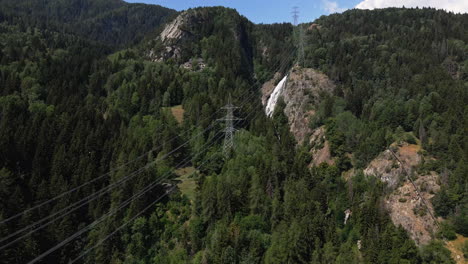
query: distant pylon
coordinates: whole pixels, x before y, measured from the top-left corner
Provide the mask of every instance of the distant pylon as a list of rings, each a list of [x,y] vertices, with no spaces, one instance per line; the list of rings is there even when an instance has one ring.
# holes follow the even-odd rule
[[[228,104],[221,109],[226,109],[227,113],[225,117],[221,119],[218,120],[221,121],[225,121],[225,125],[226,125],[224,130],[225,136],[223,147],[223,153],[226,158],[230,155],[231,151],[234,146],[234,142],[233,135],[236,130],[234,127],[234,121],[238,120],[242,120],[234,117],[234,109],[235,109],[239,108],[231,104],[231,95],[229,95],[228,102]]]
[[[299,7],[295,6],[294,5],[292,13],[293,15],[294,26],[297,26],[298,22],[299,14]]]
[[[298,65],[303,66],[304,66],[305,55],[304,48],[304,34],[302,25],[300,25],[298,24],[299,14],[299,7],[295,6],[293,9],[292,13],[293,15],[294,26],[299,26],[298,31],[299,37],[298,35],[297,41],[298,39]]]

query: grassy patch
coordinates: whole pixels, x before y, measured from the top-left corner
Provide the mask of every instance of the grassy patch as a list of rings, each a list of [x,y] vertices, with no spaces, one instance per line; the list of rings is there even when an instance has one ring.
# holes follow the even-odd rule
[[[468,242],[468,237],[465,237],[461,235],[457,235],[457,237],[455,240],[446,242],[446,248],[448,248],[452,253],[452,257],[456,262],[458,264],[466,263],[466,259],[463,253],[463,248],[464,244]]]
[[[176,180],[180,181],[177,185],[181,192],[185,195],[192,201],[194,200],[195,196],[196,182],[194,178],[193,177],[194,171],[195,173],[195,168],[191,167],[185,167],[187,168],[182,168],[177,170],[176,173],[179,177]]]
[[[183,118],[185,110],[183,109],[182,105],[178,105],[170,108],[173,115],[180,125],[183,121]]]

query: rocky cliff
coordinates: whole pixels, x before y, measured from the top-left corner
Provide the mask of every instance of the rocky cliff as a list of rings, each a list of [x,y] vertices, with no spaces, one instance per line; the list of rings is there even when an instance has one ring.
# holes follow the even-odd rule
[[[392,150],[388,149],[383,152],[377,157],[373,160],[370,163],[364,170],[364,174],[368,175],[372,175],[378,177],[382,181],[388,184],[389,187],[393,189],[406,177],[405,171],[411,172],[421,162],[421,157],[419,153],[420,147],[417,145],[412,145],[406,144],[399,147],[393,147],[396,149],[395,154],[402,163],[401,164],[393,157]]]
[[[289,74],[285,85],[280,94],[286,104],[284,111],[289,121],[291,131],[300,145],[312,134],[312,130],[309,125],[312,116],[313,116],[323,94],[331,94],[335,88],[333,82],[324,74],[310,68],[302,68],[297,66],[292,68]],[[274,78],[263,85],[262,90],[262,102],[265,107],[276,85],[284,76],[276,74]]]
[[[235,74],[241,74],[251,75],[253,67],[253,56],[256,40],[252,32],[254,25],[244,17],[239,15],[236,10],[222,7],[209,7],[205,8],[195,8],[182,12],[173,20],[164,27],[157,37],[148,41],[146,49],[146,54],[149,60],[156,61],[165,61],[172,58],[176,63],[185,67],[193,62],[202,60],[201,67],[208,66],[218,67],[220,69],[228,67],[231,71],[234,65]],[[232,61],[226,61],[226,57],[232,57],[237,59]]]
[[[419,145],[404,143],[393,144],[390,148],[383,152],[369,164],[364,173],[369,176],[374,176],[385,182],[390,189],[389,195],[384,199],[386,208],[392,220],[395,225],[401,225],[415,242],[420,245],[429,243],[439,228],[434,217],[434,211],[431,200],[435,193],[439,191],[439,175],[432,171],[427,173],[419,172],[418,174],[417,168],[424,159],[420,153],[421,147]],[[412,183],[408,177],[414,180]]]
[[[190,25],[196,25],[203,22],[203,20],[193,12],[184,11],[178,16],[170,23],[165,26],[163,30],[157,38],[157,40],[162,44],[163,48],[159,50],[156,48],[150,50],[148,54],[149,58],[153,61],[162,61],[170,58],[174,58],[176,59],[180,58],[182,50],[181,47],[181,42],[185,40],[190,40],[193,34],[188,27]]]
[[[330,144],[325,135],[325,125],[313,130],[309,140],[309,144],[311,148],[310,151],[312,159],[310,166],[318,166],[323,163],[327,163],[329,165],[334,165],[335,161],[331,154]]]
[[[417,170],[424,158],[420,153],[421,146],[403,142],[399,144],[395,144],[372,160],[364,170],[364,174],[370,177],[376,177],[387,184],[390,191],[384,199],[384,205],[395,225],[401,225],[418,245],[426,244],[430,242],[439,227],[433,217],[434,210],[430,200],[439,189],[439,176],[436,172],[418,173]],[[335,88],[334,84],[329,80],[327,76],[313,69],[294,67],[288,74],[287,81],[280,93],[286,105],[284,112],[288,118],[291,131],[300,145],[307,139],[308,141],[312,158],[311,166],[317,166],[324,162],[332,166],[335,162],[331,154],[330,145],[326,138],[324,126],[311,130],[309,124],[324,94],[331,94]],[[284,77],[278,73],[269,81],[262,86],[262,105],[271,107],[270,96],[276,96],[273,92]],[[408,175],[415,179],[412,184]]]

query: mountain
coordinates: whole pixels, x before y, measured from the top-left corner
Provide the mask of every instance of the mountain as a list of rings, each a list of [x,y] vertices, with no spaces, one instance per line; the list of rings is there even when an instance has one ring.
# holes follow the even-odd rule
[[[255,25],[232,9],[221,7],[197,8],[179,12],[153,5],[131,4],[115,0],[79,0],[21,1],[1,0],[0,8],[0,263],[27,263],[33,259],[45,263],[191,263],[448,263],[463,262],[462,245],[467,235],[467,134],[468,16],[431,9],[409,9],[353,10],[320,18],[303,26],[304,61],[296,59],[300,29],[289,24]],[[219,120],[236,127],[232,150],[224,142],[223,131],[232,131]],[[50,254],[40,255],[59,244]]]
[[[145,36],[155,31],[158,26],[165,23],[173,16],[178,13],[174,10],[155,5],[137,4],[130,4],[120,0],[43,0],[39,1],[31,0],[20,1],[8,0],[1,0],[2,8],[0,12],[0,20],[5,21],[26,27],[34,27],[76,34],[87,39],[95,41],[111,46],[115,46],[119,48],[125,47],[139,43]]]
[[[463,102],[467,100],[466,86],[468,82],[466,15],[448,14],[442,11],[431,9],[387,9],[372,11],[352,10],[341,14],[320,18],[307,26],[305,69],[292,69],[288,74],[287,83],[281,94],[285,102],[284,109],[291,131],[299,142],[305,142],[313,158],[311,166],[316,166],[323,162],[341,167],[347,179],[357,176],[361,167],[365,176],[375,176],[388,185],[383,197],[383,206],[388,211],[395,225],[401,225],[410,235],[417,244],[426,244],[436,237],[444,236],[454,238],[454,231],[466,236],[467,216],[467,181],[464,175],[466,160],[466,108]],[[297,80],[298,73],[317,70],[327,74],[336,86],[332,91],[322,84],[328,78],[302,73],[303,77]],[[272,92],[267,83],[263,90],[264,104]],[[449,221],[437,220],[437,216],[447,217]],[[303,89],[308,89],[307,96],[303,96]]]

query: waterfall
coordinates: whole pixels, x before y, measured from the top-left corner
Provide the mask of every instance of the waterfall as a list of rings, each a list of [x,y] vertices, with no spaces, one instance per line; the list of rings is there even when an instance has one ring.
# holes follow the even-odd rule
[[[266,106],[265,111],[268,117],[271,117],[273,113],[277,102],[279,97],[282,93],[284,87],[286,83],[288,75],[286,75],[278,84],[275,88],[273,92],[271,94]]]

